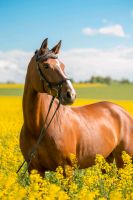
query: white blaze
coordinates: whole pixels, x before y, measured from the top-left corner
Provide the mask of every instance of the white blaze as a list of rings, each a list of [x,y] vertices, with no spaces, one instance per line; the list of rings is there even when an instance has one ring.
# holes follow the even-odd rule
[[[70,89],[71,94],[72,98],[75,98],[76,94],[75,90],[74,89],[70,80],[68,80],[66,81],[68,86]],[[66,79],[66,76],[62,70],[60,64],[59,60],[57,58],[56,61],[56,66],[58,66],[61,72],[64,76]]]
[[[74,97],[75,97],[76,93],[70,80],[67,80],[67,83],[71,91],[71,96]]]

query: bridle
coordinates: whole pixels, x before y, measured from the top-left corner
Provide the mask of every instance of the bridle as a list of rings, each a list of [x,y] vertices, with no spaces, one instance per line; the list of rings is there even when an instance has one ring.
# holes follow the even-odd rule
[[[48,111],[44,122],[44,126],[41,129],[41,130],[40,134],[36,143],[32,149],[28,156],[27,162],[27,166],[23,174],[22,175],[22,179],[29,168],[30,165],[32,160],[36,155],[37,151],[37,149],[44,136],[44,135],[49,127],[56,113],[60,106],[61,90],[63,83],[70,79],[69,78],[65,78],[60,81],[56,82],[50,82],[42,72],[39,66],[39,61],[46,60],[50,57],[51,58],[55,58],[53,59],[59,58],[55,54],[49,51],[44,55],[40,56],[38,54],[38,50],[37,52],[36,50],[35,55],[37,66],[37,70],[39,74],[41,82],[42,81],[46,84],[51,94],[51,90],[56,90],[56,96],[53,96],[49,105]],[[56,97],[59,99],[59,102],[51,118],[47,124],[47,126],[45,127],[50,111],[53,104],[54,100]],[[23,166],[26,162],[26,160],[24,160],[20,167],[18,169],[16,173],[20,173],[19,172]]]
[[[45,83],[47,87],[49,90],[50,94],[52,94],[52,92],[50,91],[55,90],[56,92],[56,96],[59,100],[61,96],[60,97],[61,90],[63,83],[64,83],[68,80],[71,80],[68,78],[64,78],[61,80],[57,82],[50,82],[42,72],[40,68],[39,63],[41,61],[45,61],[49,58],[57,59],[58,57],[58,56],[50,51],[47,51],[46,54],[45,54],[41,56],[38,55],[38,51],[39,53],[38,49],[35,53],[35,55],[37,66],[37,70],[39,74],[41,82],[42,80],[44,84]]]

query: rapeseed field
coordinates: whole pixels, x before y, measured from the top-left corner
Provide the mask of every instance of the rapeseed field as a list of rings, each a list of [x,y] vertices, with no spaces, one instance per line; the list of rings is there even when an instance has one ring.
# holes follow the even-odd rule
[[[31,175],[26,174],[22,180],[21,174],[24,170],[24,167],[19,175],[17,175],[16,172],[23,160],[19,147],[19,135],[21,127],[23,122],[22,111],[22,97],[5,96],[1,96],[0,99],[0,199],[3,200],[55,200],[53,199],[60,200],[98,200],[96,199],[103,200],[109,199],[114,200],[133,200],[133,165],[130,157],[124,152],[123,153],[124,169],[117,169],[115,163],[109,164],[105,161],[103,157],[99,155],[96,158],[96,164],[93,166],[84,170],[78,169],[77,162],[75,156],[71,154],[71,158],[73,163],[73,167],[66,166],[66,178],[64,178],[63,173],[63,169],[59,166],[55,172],[46,172],[44,179],[40,177],[37,171],[33,170]],[[129,113],[133,115],[133,101],[128,101],[112,101],[118,104],[125,108]],[[96,100],[78,99],[74,105],[81,105],[96,102]],[[102,173],[104,169],[105,173]]]

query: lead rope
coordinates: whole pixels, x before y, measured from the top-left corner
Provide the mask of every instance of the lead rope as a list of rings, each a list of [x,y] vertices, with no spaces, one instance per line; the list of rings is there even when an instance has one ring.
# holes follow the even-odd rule
[[[49,107],[44,123],[44,125],[41,130],[41,132],[37,141],[37,142],[33,148],[30,154],[30,155],[27,167],[26,168],[26,169],[23,174],[22,176],[23,178],[30,165],[33,158],[34,157],[35,157],[38,146],[40,143],[43,137],[45,132],[46,132],[52,121],[56,113],[60,106],[60,102],[59,102],[55,111],[48,124],[46,128],[45,127],[46,122],[52,106],[53,104],[53,100],[54,102],[55,97],[53,96],[51,101]],[[23,166],[26,162],[26,161],[25,159],[19,168],[16,173],[20,173],[19,172]]]

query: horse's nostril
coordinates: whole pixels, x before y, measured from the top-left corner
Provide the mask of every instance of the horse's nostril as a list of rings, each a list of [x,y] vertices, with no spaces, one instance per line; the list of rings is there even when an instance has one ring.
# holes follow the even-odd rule
[[[69,98],[71,98],[71,94],[68,90],[66,94],[67,98],[71,99]]]

